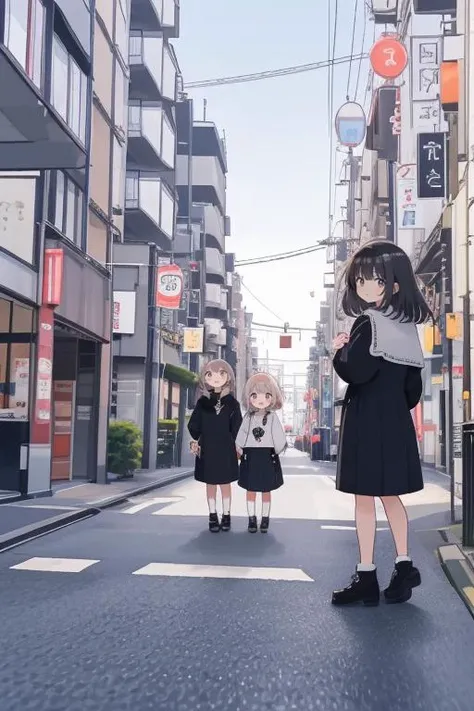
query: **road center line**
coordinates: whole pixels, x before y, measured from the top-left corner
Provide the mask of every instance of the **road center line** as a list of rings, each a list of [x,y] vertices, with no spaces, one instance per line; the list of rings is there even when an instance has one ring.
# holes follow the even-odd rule
[[[356,531],[356,527],[355,526],[333,525],[321,525],[321,529],[324,530],[347,530]],[[380,531],[386,531],[390,529],[386,528],[378,528],[375,530]]]

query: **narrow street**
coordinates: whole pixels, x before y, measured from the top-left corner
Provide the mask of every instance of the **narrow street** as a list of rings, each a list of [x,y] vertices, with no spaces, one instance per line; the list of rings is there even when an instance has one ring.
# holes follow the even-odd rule
[[[449,495],[440,476],[432,473],[423,492],[406,498],[412,523],[411,550],[424,582],[406,605],[339,609],[330,606],[332,588],[347,584],[358,559],[351,498],[334,490],[335,467],[310,462],[306,456],[292,450],[283,457],[286,484],[274,497],[269,535],[247,534],[244,491],[234,488],[233,528],[230,533],[209,534],[203,487],[189,478],[0,555],[0,604],[3,615],[0,685],[1,711],[180,711],[219,710],[326,711],[471,711],[473,704],[474,622],[442,572],[434,551],[441,541],[435,528],[446,524]],[[390,579],[394,547],[384,517],[380,515],[376,557],[382,586]]]

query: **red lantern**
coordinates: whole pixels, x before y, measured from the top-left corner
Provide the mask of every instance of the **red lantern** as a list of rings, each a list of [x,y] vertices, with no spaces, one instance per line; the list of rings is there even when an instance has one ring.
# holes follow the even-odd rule
[[[179,309],[184,283],[182,270],[177,264],[170,264],[158,267],[158,280],[156,298],[156,304],[158,308],[175,309]]]

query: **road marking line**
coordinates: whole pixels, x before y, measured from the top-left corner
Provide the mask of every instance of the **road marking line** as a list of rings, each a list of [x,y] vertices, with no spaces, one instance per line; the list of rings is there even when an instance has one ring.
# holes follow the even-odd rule
[[[205,565],[195,565],[164,563],[151,563],[144,567],[132,573],[135,575],[174,577],[203,578],[263,580],[302,582],[313,582],[315,581],[300,569],[286,568],[256,567]]]
[[[35,505],[21,504],[12,504],[10,505],[22,508],[33,509],[48,509],[70,511],[76,510],[76,507],[72,506],[50,505]]]
[[[68,558],[56,558],[34,557],[19,564],[9,567],[13,570],[23,570],[45,572],[78,573],[95,564],[101,562],[98,560],[80,559]]]
[[[161,497],[159,498],[154,498],[142,503],[136,504],[124,510],[120,511],[120,513],[130,514],[134,514],[139,512],[143,510],[148,507],[158,504],[169,503],[174,503],[182,500],[182,497]]]
[[[356,531],[356,527],[355,526],[333,525],[321,525],[321,529],[326,530],[347,530]],[[390,529],[388,528],[378,528],[375,530],[380,531],[386,531]]]

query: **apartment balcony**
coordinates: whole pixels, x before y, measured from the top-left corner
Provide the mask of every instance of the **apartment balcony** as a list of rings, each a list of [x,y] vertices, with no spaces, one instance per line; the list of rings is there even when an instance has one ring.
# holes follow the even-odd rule
[[[128,156],[135,164],[156,170],[167,169],[174,169],[175,165],[176,141],[176,134],[162,107],[154,106],[148,106],[140,103],[135,105],[129,105],[128,116]]]
[[[179,0],[131,0],[131,30],[138,29],[153,31],[162,31],[168,37],[179,37],[179,13],[180,9]]]
[[[177,65],[175,57],[166,40],[162,37],[149,37],[137,32],[131,32],[129,40],[129,56],[130,76],[129,99],[136,100],[161,101],[165,100],[175,102],[177,95]]]
[[[33,74],[29,76],[4,44],[0,43],[0,170],[32,170],[83,169],[86,164],[86,152],[84,147],[56,112],[44,99]]]
[[[227,295],[226,290],[222,288],[219,284],[208,284],[205,285],[205,302],[204,304],[206,309],[214,309],[226,313],[227,311]],[[222,317],[222,314],[218,315]]]
[[[205,237],[205,246],[213,248],[217,248],[220,252],[224,252],[225,248],[225,230],[224,219],[218,208],[213,205],[207,204],[208,205],[193,204],[191,214],[192,218],[196,220],[200,220],[202,224]]]
[[[218,158],[214,156],[207,156],[193,155],[193,201],[200,203],[208,203],[213,205],[219,209],[222,214],[225,214],[226,192],[226,180],[224,171]]]
[[[173,236],[175,208],[175,200],[170,190],[160,178],[154,175],[137,171],[129,171],[126,178],[125,219],[125,241],[153,242],[163,249],[168,249]]]
[[[224,283],[226,278],[225,263],[225,255],[221,254],[218,249],[207,247],[205,251],[206,282],[213,282],[217,281]]]

